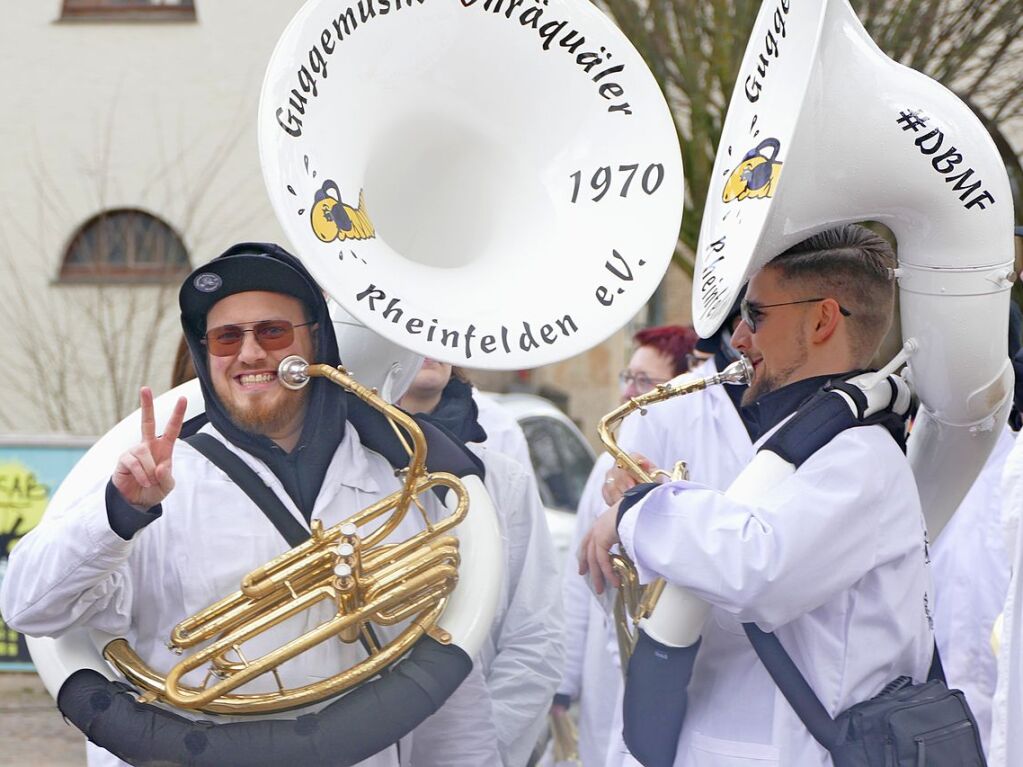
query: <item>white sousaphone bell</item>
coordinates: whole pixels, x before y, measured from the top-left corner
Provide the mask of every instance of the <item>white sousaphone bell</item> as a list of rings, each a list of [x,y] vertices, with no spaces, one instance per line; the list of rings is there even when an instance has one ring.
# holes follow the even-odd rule
[[[346,4],[309,0],[283,32],[267,69],[258,115],[260,157],[270,201],[294,251],[340,308],[333,309],[342,359],[357,358],[352,370],[392,400],[419,368],[419,355],[477,368],[518,369],[562,360],[600,342],[633,317],[660,282],[674,250],[682,212],[683,176],[675,126],[655,80],[632,45],[607,18],[583,0],[353,0]],[[471,658],[480,649],[496,605],[500,546],[493,512],[474,507],[459,528],[462,562],[457,586],[439,623]],[[116,677],[100,652],[111,638],[76,629],[57,639],[31,639],[30,651],[50,692],[55,694],[77,668],[92,668],[109,678]],[[138,438],[137,411],[98,441],[53,497],[48,514],[61,513],[84,486],[109,473],[118,455]],[[164,423],[178,395],[189,397],[188,417],[204,410],[195,382],[156,398],[157,423]],[[381,354],[372,342],[373,333],[412,353]],[[282,753],[267,754],[268,765],[288,761],[287,742]]]

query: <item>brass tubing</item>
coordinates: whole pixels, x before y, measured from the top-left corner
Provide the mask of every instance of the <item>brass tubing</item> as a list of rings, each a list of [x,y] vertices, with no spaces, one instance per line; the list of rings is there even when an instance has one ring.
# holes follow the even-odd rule
[[[386,497],[326,530],[320,538],[313,538],[286,552],[246,575],[242,582],[242,590],[247,596],[260,597],[272,590],[279,582],[275,577],[297,562],[304,562],[318,550],[328,551],[330,547],[336,545],[341,536],[341,527],[348,523],[359,525],[393,509],[402,492],[396,491]],[[364,536],[364,545],[372,545],[374,538],[386,537],[386,534],[380,535],[379,529],[368,536]],[[423,491],[432,486],[428,479],[420,483],[425,486],[418,490]],[[400,516],[394,526],[401,521]]]
[[[414,615],[419,611],[439,599],[447,597],[454,590],[458,580],[457,569],[453,566],[438,567],[439,574],[446,574],[444,580],[431,586],[417,595],[410,593],[403,598],[410,601],[401,603],[396,609],[391,611],[383,610],[374,613],[373,620],[383,625],[393,625]]]
[[[292,598],[291,592],[282,585],[279,589],[257,600],[251,599],[239,591],[178,624],[172,632],[171,638],[174,645],[180,648],[191,647],[231,629],[239,623],[250,619],[254,615],[273,609],[279,604]],[[330,572],[330,567],[318,567],[297,577],[292,584],[293,589],[300,594],[321,582]]]
[[[398,544],[384,553],[373,551],[363,553],[362,562],[364,571],[370,571],[379,566],[379,560],[383,558],[396,559],[403,557],[416,550],[427,541],[449,531],[463,521],[468,509],[468,496],[463,490],[458,492],[458,504],[455,510],[448,516],[434,524],[430,530],[425,530]],[[432,477],[449,477],[453,479],[452,475],[436,475]]]
[[[239,634],[224,638],[177,664],[167,673],[164,697],[170,704],[185,708],[202,708],[220,696],[265,673],[339,633],[350,626],[365,619],[364,615],[373,615],[383,612],[409,595],[415,595],[431,584],[431,580],[449,579],[458,572],[453,569],[438,568],[440,573],[416,576],[407,583],[374,601],[364,605],[358,612],[347,615],[339,615],[257,659],[251,661],[246,668],[194,695],[177,684],[185,674],[198,668],[226,651],[325,598],[333,598],[332,588],[324,587],[283,608],[275,615],[264,616]]]
[[[447,602],[441,601],[420,620],[413,623],[377,653],[334,677],[284,691],[225,695],[196,710],[211,714],[238,715],[275,713],[305,706],[330,698],[379,673],[379,668],[394,662],[406,653],[419,638],[436,623]],[[160,698],[166,699],[166,685],[164,677],[146,664],[122,638],[111,642],[104,649],[104,656],[135,686],[154,693]],[[199,688],[179,684],[179,689],[189,692],[200,693]]]
[[[187,699],[178,697],[177,682],[185,674],[203,666],[215,658],[285,620],[323,600],[333,598],[332,588],[324,586],[293,601],[283,604],[275,610],[259,616],[231,634],[223,637],[176,664],[168,673],[166,696],[169,703],[187,708],[198,707],[213,700],[219,693],[206,694],[211,690],[223,688],[228,691],[261,674],[293,657],[282,652],[283,647],[265,655],[246,669],[199,695],[191,702]],[[276,657],[279,652],[280,656],[276,663],[265,663],[266,658]],[[285,647],[309,638],[307,634],[289,643]],[[309,642],[308,648],[320,642]]]
[[[385,625],[390,625],[408,616],[392,617],[398,614],[390,610],[394,608],[411,612],[401,605],[404,600],[429,601],[446,597],[453,589],[457,582],[457,569],[452,565],[439,565],[432,573],[424,573],[414,577],[408,582],[393,590],[371,606],[367,605],[365,610],[373,615],[373,620],[378,620]]]
[[[617,428],[624,419],[634,412],[669,399],[703,390],[707,387],[709,379],[697,379],[684,383],[675,383],[676,379],[663,384],[659,384],[654,390],[630,399],[603,417],[598,426],[598,435],[605,448],[615,459],[617,467],[626,469],[639,483],[653,482],[653,475],[646,472],[624,451],[617,445],[616,434]]]
[[[408,475],[415,477],[422,475],[425,471],[426,441],[422,431],[411,416],[396,408],[392,408],[388,415],[390,420],[405,430],[413,442],[408,469]],[[376,393],[361,384],[348,374],[346,370],[323,364],[312,364],[307,367],[306,374],[310,377],[325,377],[342,387],[350,391],[364,401],[371,402],[379,399]],[[413,494],[406,482],[398,507],[404,510],[410,501]]]
[[[376,597],[381,591],[390,587],[436,562],[453,561],[457,564],[459,558],[457,538],[445,537],[425,546],[420,550],[397,561],[391,562],[370,575],[364,575],[361,581],[364,596],[367,601]]]
[[[321,538],[308,541],[251,572],[243,579],[242,590],[231,595],[178,624],[172,632],[172,642],[179,647],[190,647],[216,634],[239,619],[239,615],[253,609],[251,600],[272,598],[277,592],[274,602],[290,597],[290,592],[282,584],[288,577],[295,578],[313,568],[323,573],[329,573],[333,565],[333,548],[341,535],[341,527],[356,517],[365,516],[381,503],[366,508],[363,515],[355,515],[325,531]],[[395,544],[383,552],[367,552],[362,562],[364,571],[371,572],[380,565],[379,558],[398,559],[417,549],[432,539],[463,521],[468,509],[468,498],[460,484],[452,474],[437,473],[428,476],[422,483],[424,492],[438,485],[445,486],[458,494],[458,504],[454,512],[437,523],[432,530],[424,531],[400,544]]]
[[[453,567],[438,567],[435,572],[419,574],[365,604],[357,611],[348,615],[340,615],[252,662],[244,669],[199,693],[182,695],[178,682],[186,674],[202,666],[255,636],[323,600],[336,598],[336,593],[331,586],[324,586],[251,621],[244,628],[233,634],[224,637],[175,665],[167,675],[164,695],[171,704],[187,708],[198,708],[206,705],[223,694],[278,666],[312,647],[373,615],[384,614],[393,604],[434,586],[437,581],[446,582],[458,573]]]

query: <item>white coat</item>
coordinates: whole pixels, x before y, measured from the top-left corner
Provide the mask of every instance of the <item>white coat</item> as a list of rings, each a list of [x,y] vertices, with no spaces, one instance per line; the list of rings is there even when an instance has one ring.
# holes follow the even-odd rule
[[[497,510],[501,529],[504,557],[504,572],[497,612],[489,636],[480,653],[486,685],[490,695],[502,764],[506,767],[524,767],[543,729],[551,700],[560,679],[564,656],[562,602],[557,587],[559,571],[555,550],[547,527],[533,473],[511,458],[488,449],[489,439],[485,445],[468,445],[482,458],[486,471],[485,483]]]
[[[88,626],[126,637],[144,661],[164,673],[177,661],[164,644],[176,623],[237,589],[242,576],[288,548],[278,531],[231,480],[189,445],[180,441],[174,451],[175,488],[163,503],[163,515],[126,542],[110,529],[104,503],[105,476],[93,491],[59,514],[49,514],[13,551],[0,596],[0,607],[8,623],[30,636],[56,636],[71,628]],[[481,672],[477,669],[436,715],[401,742],[401,764],[488,767],[497,763],[497,740]],[[362,447],[355,429],[349,426],[326,473],[311,516],[330,526],[399,487],[392,468],[381,456]],[[360,647],[327,641],[279,668],[285,686],[303,685],[324,677],[324,669],[342,669],[364,656]],[[294,617],[246,645],[246,652],[260,655],[330,616],[329,606]],[[227,443],[274,491],[297,520],[306,523],[272,471],[259,460]],[[366,767],[392,767],[399,764],[394,746],[361,763]],[[123,764],[108,753],[90,746],[89,767],[111,767]],[[395,534],[404,537],[422,527],[410,514]],[[269,690],[274,680],[263,677],[239,689],[245,691]],[[185,684],[201,682],[200,671],[185,676]],[[425,499],[429,509],[437,509],[433,498]],[[203,429],[218,436],[210,425]]]
[[[1014,444],[1014,433],[1006,426],[985,466],[948,524],[931,547],[932,568],[934,580],[934,611],[935,633],[944,670],[949,686],[963,691],[975,717],[986,750],[989,743],[991,724],[991,704],[997,678],[997,663],[990,642],[993,625],[1005,602],[1010,575],[1010,568],[1003,536],[1001,480],[1006,460]]]
[[[524,767],[545,725],[549,703],[561,675],[564,650],[562,604],[555,587],[558,577],[558,561],[546,521],[524,432],[512,414],[490,397],[474,389],[472,395],[478,409],[478,421],[488,435],[484,443],[467,443],[485,461],[486,485],[497,507],[505,553],[505,574],[498,611],[488,642],[481,653],[487,686],[491,696],[503,767]]]
[[[484,443],[488,449],[505,455],[515,460],[529,472],[534,473],[527,441],[524,432],[514,416],[491,397],[474,389],[472,395],[477,405],[479,423],[487,434],[487,438]]]
[[[572,545],[563,568],[562,596],[565,604],[565,635],[566,657],[563,678],[557,691],[578,702],[578,747],[581,763],[586,767],[603,764],[614,737],[613,725],[618,691],[622,679],[617,653],[612,642],[614,635],[613,620],[604,609],[577,572],[578,563],[576,556],[583,537],[606,507],[601,494],[606,473],[613,465],[612,457],[605,453],[598,457],[580,499]]]
[[[658,467],[670,471],[677,460],[685,460],[692,478],[706,487],[725,490],[754,455],[752,441],[725,387],[721,385],[708,388],[701,392],[675,398],[649,407],[646,415],[632,414],[622,425],[618,444],[629,452],[640,452]],[[621,686],[619,673],[615,703],[612,709],[613,719],[606,724],[611,735],[606,763],[608,767],[616,767],[629,758],[622,738]],[[712,357],[692,372],[693,378],[704,378],[719,372]],[[612,624],[605,644],[611,648],[617,647]],[[606,762],[602,759],[593,763],[598,767]]]
[[[1005,537],[1007,559],[1011,568],[1011,577],[1002,613],[1003,625],[997,662],[997,682],[992,704],[992,727],[988,759],[990,767],[1015,767],[1023,762],[1023,729],[1019,724],[1023,719],[1023,595],[1023,526],[1023,440],[1017,439],[1005,462],[1001,486],[1003,501],[1002,517]]]
[[[822,767],[832,763],[782,697],[745,636],[740,623],[755,622],[778,637],[832,716],[876,694],[892,679],[902,674],[925,678],[934,646],[927,606],[930,578],[926,561],[925,531],[915,481],[905,456],[882,426],[870,426],[845,430],[778,485],[766,488],[756,505],[743,505],[695,482],[675,482],[656,489],[624,515],[619,528],[624,547],[633,558],[644,581],[659,576],[687,588],[712,605],[689,689],[688,708],[674,767]]]

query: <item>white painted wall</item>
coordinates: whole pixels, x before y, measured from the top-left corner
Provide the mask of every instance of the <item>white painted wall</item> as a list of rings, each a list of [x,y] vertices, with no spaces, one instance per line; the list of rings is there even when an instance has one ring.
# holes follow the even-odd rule
[[[31,433],[67,428],[79,433],[102,433],[118,414],[109,397],[116,388],[128,389],[128,400],[142,379],[158,390],[166,389],[178,336],[175,286],[168,289],[71,287],[54,284],[65,247],[78,226],[105,208],[139,207],[161,217],[182,235],[194,265],[208,260],[237,240],[284,238],[265,196],[256,147],[255,114],[264,68],[279,34],[301,4],[300,0],[198,0],[196,22],[61,22],[59,0],[5,4],[0,31],[0,267],[0,321],[14,331],[4,336],[6,364],[0,372],[0,432]],[[140,335],[156,303],[165,307],[163,325],[155,346]],[[121,344],[115,377],[97,346],[103,335]],[[46,388],[61,393],[63,404],[48,416],[36,400]],[[129,372],[148,347],[153,347],[151,370]],[[29,361],[42,350],[48,361],[45,375]]]

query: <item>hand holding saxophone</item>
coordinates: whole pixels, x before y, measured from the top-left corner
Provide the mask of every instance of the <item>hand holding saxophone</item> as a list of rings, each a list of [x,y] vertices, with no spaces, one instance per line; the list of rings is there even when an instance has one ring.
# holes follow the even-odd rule
[[[637,484],[636,478],[624,467],[615,464],[607,473],[602,488],[602,495],[605,502],[608,506],[613,506],[620,500],[626,491]],[[649,459],[639,453],[631,453],[630,457],[648,474],[652,474],[657,468]]]
[[[597,595],[602,595],[607,585],[617,588],[622,584],[612,565],[610,549],[620,542],[617,529],[618,502],[617,502],[599,516],[582,541],[578,554],[579,563],[578,572],[584,576],[589,572],[593,589]]]
[[[187,405],[186,397],[179,398],[162,434],[157,437],[152,389],[143,386],[140,390],[141,422],[141,441],[120,456],[112,478],[113,485],[129,503],[147,509],[159,504],[173,490],[172,457],[175,443],[180,433]]]

